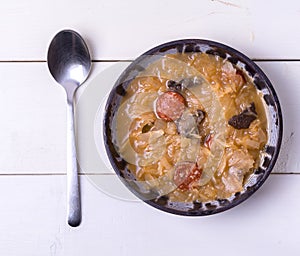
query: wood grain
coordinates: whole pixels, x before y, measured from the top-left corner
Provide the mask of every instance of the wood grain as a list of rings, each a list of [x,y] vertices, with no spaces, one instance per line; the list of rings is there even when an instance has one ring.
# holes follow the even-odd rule
[[[0,45],[0,60],[45,60],[48,46],[53,36],[59,31],[66,28],[76,29],[87,41],[94,59],[110,60],[133,59],[148,49],[165,42],[181,38],[204,38],[222,42],[235,48],[256,59],[300,59],[300,51],[299,47],[300,33],[298,26],[299,22],[300,2],[295,0],[279,1],[241,0],[205,0],[201,1],[191,0],[183,2],[154,0],[146,4],[137,0],[120,1],[116,0],[104,1],[88,0],[83,3],[79,1],[69,0],[60,1],[56,0],[50,1],[29,0],[25,2],[16,0],[4,1],[1,6],[0,25],[1,40]]]
[[[219,0],[185,1],[155,0],[148,2],[133,0],[93,0],[79,1],[75,0],[27,1],[12,0],[1,2],[0,15],[0,184],[0,256],[35,256],[48,255],[52,256],[145,255],[192,255],[196,254],[234,256],[271,255],[299,255],[300,219],[300,199],[299,195],[300,175],[300,137],[299,133],[300,85],[299,79],[300,67],[300,1]],[[100,103],[121,71],[129,62],[120,63],[116,60],[132,60],[147,50],[161,43],[182,38],[201,38],[214,40],[231,46],[257,60],[272,82],[278,94],[284,115],[284,135],[282,149],[273,173],[262,187],[249,200],[229,211],[213,216],[197,218],[180,217],[161,212],[141,202],[131,195],[112,172],[99,143],[101,132],[98,128]],[[91,76],[77,94],[77,125],[79,152],[83,221],[79,228],[70,228],[66,223],[66,109],[64,92],[51,77],[47,68],[46,57],[48,45],[55,34],[66,27],[76,30],[87,40],[94,62]],[[96,88],[96,93],[89,105],[94,109],[86,109],[85,98]],[[99,77],[104,72],[112,72],[104,84]],[[85,138],[94,139],[94,143],[85,143]]]
[[[267,255],[272,251],[274,255],[296,255],[300,248],[298,241],[300,234],[300,201],[299,192],[300,175],[272,175],[258,192],[254,194],[250,199],[233,209],[213,216],[193,218],[176,216],[161,212],[141,202],[128,202],[112,198],[102,193],[89,183],[85,176],[81,176],[82,192],[83,220],[81,227],[73,229],[66,225],[66,209],[65,176],[0,176],[0,198],[1,204],[0,219],[0,249],[1,255],[12,256],[20,255],[25,256],[38,256],[43,255],[60,256],[71,255],[75,256],[90,255],[152,255],[156,254],[164,256],[172,254],[177,255],[195,254],[195,252],[208,252],[212,255]]]

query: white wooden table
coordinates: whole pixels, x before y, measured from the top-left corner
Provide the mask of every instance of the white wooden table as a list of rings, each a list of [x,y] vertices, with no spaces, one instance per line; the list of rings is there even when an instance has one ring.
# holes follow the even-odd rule
[[[42,1],[34,0],[1,2],[0,29],[0,204],[0,256],[79,255],[231,255],[299,255],[300,245],[300,117],[298,113],[300,106],[300,1],[293,0],[281,1],[240,0],[174,1],[154,0],[147,2],[132,0]],[[63,28],[71,28],[78,31],[87,41],[94,61],[91,75],[79,94],[90,88],[100,72],[122,61],[121,65],[125,65],[145,51],[161,43],[180,38],[202,38],[214,40],[230,45],[254,59],[271,80],[279,96],[284,116],[284,134],[282,150],[274,170],[264,185],[247,201],[231,210],[214,216],[195,218],[178,217],[158,211],[139,201],[121,200],[102,192],[111,188],[104,186],[116,177],[105,167],[103,173],[98,173],[90,166],[80,175],[82,196],[83,221],[79,228],[70,228],[66,223],[66,109],[64,93],[49,74],[46,61],[47,48],[53,36]],[[88,162],[89,152],[81,152],[81,161]]]

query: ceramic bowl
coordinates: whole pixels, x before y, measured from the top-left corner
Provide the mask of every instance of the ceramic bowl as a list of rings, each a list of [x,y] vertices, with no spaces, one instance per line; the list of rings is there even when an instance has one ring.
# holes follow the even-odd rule
[[[104,141],[108,158],[116,173],[129,190],[146,203],[160,210],[178,215],[193,216],[200,216],[218,213],[229,209],[239,204],[248,198],[261,187],[271,172],[278,156],[280,149],[282,137],[282,115],[279,101],[275,91],[270,81],[261,69],[249,58],[235,49],[220,43],[212,41],[197,39],[185,39],[166,43],[158,46],[150,50],[143,54],[130,64],[118,79],[111,91],[106,104],[104,122]],[[203,52],[222,57],[238,67],[244,69],[253,80],[257,89],[262,93],[268,119],[268,140],[263,153],[264,158],[260,165],[254,172],[242,191],[235,194],[229,198],[202,203],[198,202],[185,203],[181,202],[171,202],[167,196],[158,196],[152,191],[145,191],[141,189],[134,176],[127,167],[127,162],[119,155],[114,142],[113,134],[114,130],[113,126],[114,118],[122,99],[126,93],[127,87],[134,78],[151,63],[161,57],[167,54],[178,53],[188,53],[191,52]]]

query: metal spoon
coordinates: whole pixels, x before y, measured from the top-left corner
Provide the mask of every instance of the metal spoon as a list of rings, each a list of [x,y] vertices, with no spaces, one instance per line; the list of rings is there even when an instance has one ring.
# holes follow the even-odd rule
[[[57,82],[64,87],[67,97],[67,212],[68,210],[67,216],[68,224],[74,227],[79,225],[81,221],[81,212],[80,193],[77,166],[76,151],[74,127],[74,116],[73,99],[77,88],[85,81],[89,74],[91,67],[91,58],[87,46],[81,36],[77,33],[71,30],[64,30],[55,35],[49,47],[47,59],[49,69],[52,75]]]

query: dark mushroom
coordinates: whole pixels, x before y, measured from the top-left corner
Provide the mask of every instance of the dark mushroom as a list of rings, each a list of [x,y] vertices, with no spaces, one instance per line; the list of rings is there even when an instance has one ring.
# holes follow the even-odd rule
[[[143,126],[142,131],[142,133],[146,133],[149,132],[154,125],[154,122],[149,122],[151,123],[147,123],[147,124]]]
[[[228,122],[229,126],[230,125],[236,129],[245,129],[249,128],[250,124],[257,118],[257,114],[254,103],[251,103],[250,106],[249,106],[238,115],[232,116]]]
[[[176,91],[181,91],[185,88],[189,88],[200,85],[204,82],[204,79],[202,77],[198,77],[197,76],[193,77],[185,78],[178,82],[173,80],[168,80],[166,84],[168,88],[168,89]]]
[[[180,82],[177,82],[172,80],[168,80],[166,86],[167,84],[167,87],[171,90],[180,91],[182,90],[182,86]]]
[[[205,117],[205,112],[201,110],[197,110],[196,114],[193,116],[195,116],[197,125],[200,125],[204,119]]]
[[[194,76],[196,77],[191,77],[182,79],[180,82],[183,88],[187,88],[187,89],[192,87],[201,85],[204,81],[204,80],[205,79],[200,76]]]

